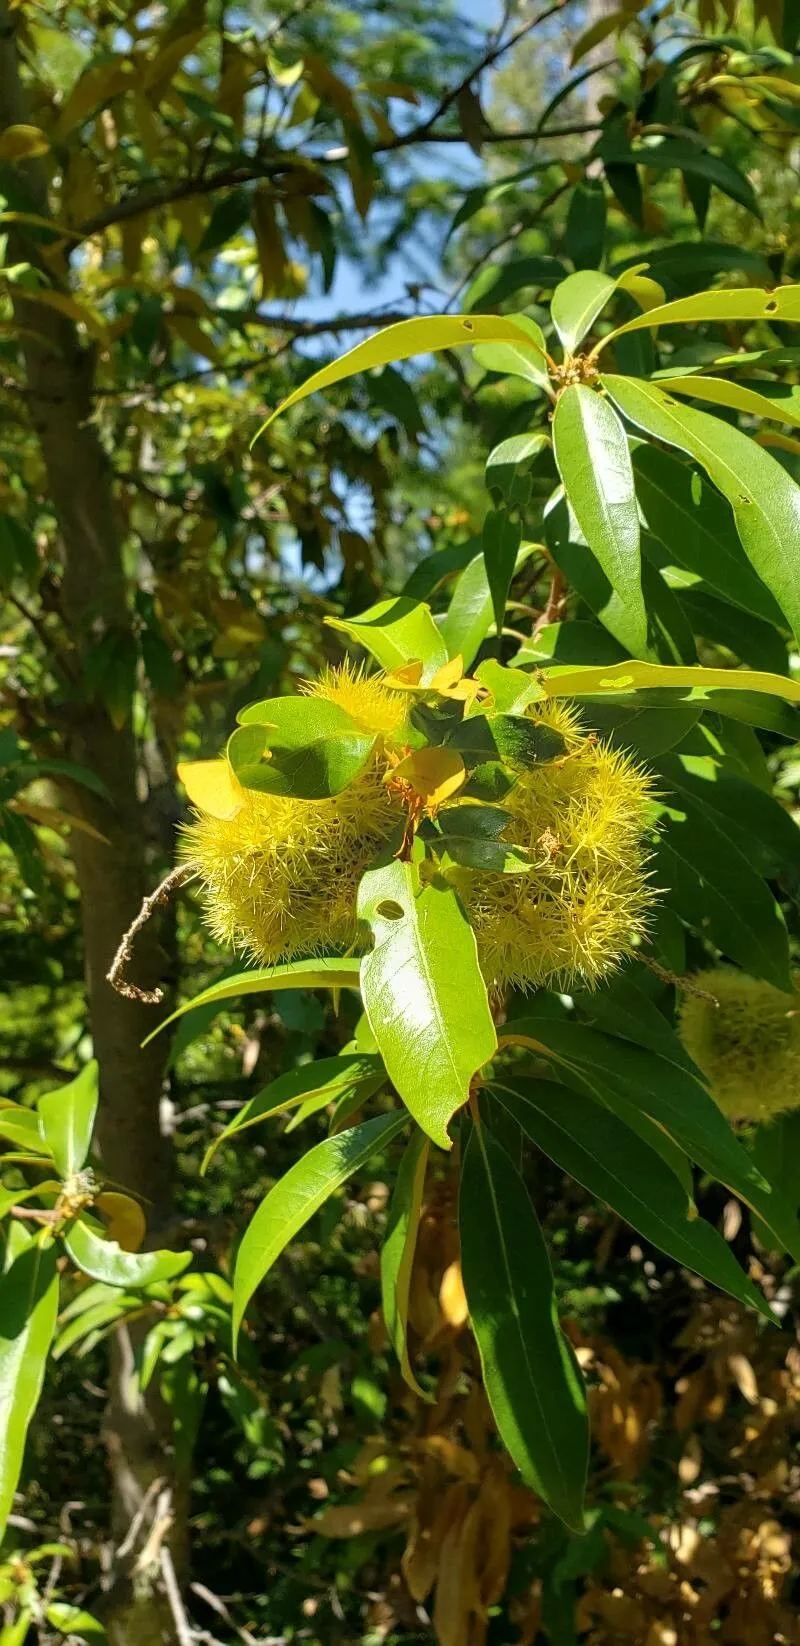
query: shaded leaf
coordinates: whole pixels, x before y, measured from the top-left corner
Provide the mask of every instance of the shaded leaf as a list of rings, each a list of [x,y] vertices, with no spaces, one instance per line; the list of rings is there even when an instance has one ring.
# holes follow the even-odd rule
[[[404,1380],[419,1397],[426,1400],[431,1398],[420,1388],[410,1363],[407,1341],[408,1311],[412,1269],[416,1247],[425,1176],[430,1147],[429,1140],[419,1128],[415,1128],[402,1159],[393,1191],[380,1263],[383,1313],[388,1333],[399,1362]]]
[[[22,1465],[27,1430],[38,1404],[48,1355],[56,1325],[59,1292],[55,1248],[36,1239],[27,1244],[0,1278],[0,1539],[4,1534]]]

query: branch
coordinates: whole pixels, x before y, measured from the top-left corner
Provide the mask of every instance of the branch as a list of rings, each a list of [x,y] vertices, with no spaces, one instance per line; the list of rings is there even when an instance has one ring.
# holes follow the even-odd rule
[[[189,865],[181,864],[172,870],[161,882],[152,893],[144,898],[139,913],[122,937],[106,979],[116,991],[127,999],[140,1001],[147,1004],[158,1004],[164,999],[164,991],[159,987],[149,990],[145,990],[127,980],[125,974],[132,957],[133,942],[138,933],[147,923],[158,906],[167,902],[172,891],[186,881],[193,872]]]
[[[527,141],[556,139],[595,132],[602,129],[602,122],[577,122],[563,126],[548,128],[536,127],[520,131],[506,132],[489,131],[480,138],[483,145],[497,145]],[[418,127],[413,134],[414,141],[442,143],[462,143],[466,141],[462,132],[434,133],[421,138]],[[376,145],[372,153],[391,151],[407,146],[412,134],[406,134],[395,142]],[[326,159],[344,157],[346,150],[336,150],[334,154],[329,154]]]
[[[191,197],[210,194],[222,189],[261,179],[278,176],[295,168],[297,162],[291,155],[276,161],[254,160],[224,168],[204,176],[194,174],[166,187],[132,191],[85,222],[78,232],[82,240],[118,223]]]
[[[479,75],[492,66],[536,27],[561,10],[566,0],[557,1],[524,25],[505,41],[490,47],[478,63],[474,65],[458,84],[443,97],[429,118],[407,132],[376,146],[373,152],[386,152],[429,140],[434,127],[458,100],[461,95]],[[435,137],[436,141],[449,140],[464,141],[462,133],[451,139]],[[498,140],[487,134],[486,141]]]

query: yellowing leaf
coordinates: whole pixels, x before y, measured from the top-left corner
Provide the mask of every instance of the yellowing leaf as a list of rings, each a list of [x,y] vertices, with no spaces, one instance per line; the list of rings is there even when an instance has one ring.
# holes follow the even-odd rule
[[[221,759],[179,763],[177,769],[178,775],[186,790],[190,800],[199,810],[219,819],[229,819],[236,815],[242,804],[243,798],[241,786],[226,759]]]
[[[66,293],[49,289],[39,289],[25,291],[25,300],[35,302],[52,309],[72,320],[83,325],[96,336],[105,336],[105,327],[103,321],[87,306]]]
[[[9,808],[26,816],[43,826],[54,828],[59,826],[78,830],[104,845],[109,845],[108,839],[84,819],[75,816],[58,808],[17,797],[9,803]]]
[[[94,1205],[107,1222],[108,1239],[117,1242],[123,1251],[136,1252],[141,1247],[146,1231],[146,1219],[141,1206],[129,1196],[121,1193],[106,1191],[97,1197]]]
[[[432,677],[430,683],[430,689],[437,691],[445,695],[462,679],[464,672],[464,666],[463,657],[459,654],[441,667]]]
[[[391,772],[391,777],[408,783],[426,802],[429,807],[436,808],[455,795],[466,780],[466,769],[462,757],[456,750],[438,746],[422,748],[406,756]]]
[[[505,317],[488,315],[446,315],[415,318],[390,326],[359,344],[309,378],[279,404],[261,426],[254,437],[254,442],[279,415],[308,396],[360,372],[418,355],[480,343],[517,342],[530,349],[530,337],[516,324]]]
[[[635,300],[643,311],[648,311],[666,303],[666,294],[663,287],[655,280],[639,272],[638,268],[626,271],[617,281],[618,289],[628,292]]]
[[[26,124],[15,124],[7,127],[0,137],[0,161],[14,161],[39,157],[49,152],[50,146],[49,140],[38,127]]]
[[[439,1305],[448,1324],[455,1329],[464,1325],[468,1317],[468,1306],[463,1284],[460,1260],[454,1260],[445,1271],[439,1288]]]
[[[184,314],[174,313],[166,317],[166,322],[170,330],[196,354],[215,365],[220,362],[220,354],[215,342],[202,328],[196,320]]]
[[[418,686],[422,680],[423,666],[422,660],[415,659],[386,674],[384,683],[394,689],[401,689]]]

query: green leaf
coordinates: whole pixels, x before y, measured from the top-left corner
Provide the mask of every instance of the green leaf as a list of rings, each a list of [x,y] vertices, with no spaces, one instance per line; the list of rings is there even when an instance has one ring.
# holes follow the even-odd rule
[[[459,751],[467,767],[481,766],[498,760],[509,765],[527,768],[558,758],[564,751],[564,741],[560,733],[546,725],[535,722],[523,716],[495,714],[490,717],[482,715],[473,716],[456,725],[448,739],[448,745]]]
[[[414,1374],[408,1354],[407,1333],[410,1286],[430,1144],[428,1138],[416,1127],[403,1155],[392,1196],[380,1264],[383,1314],[390,1340],[397,1356],[403,1378],[416,1395],[425,1400],[432,1399],[421,1388]]]
[[[57,1170],[64,1179],[68,1178],[81,1169],[89,1152],[98,1100],[98,1063],[92,1060],[75,1079],[57,1089],[40,1097],[37,1104],[43,1141],[50,1151]]]
[[[699,704],[678,702],[661,706],[649,706],[634,699],[626,703],[598,703],[594,701],[587,706],[582,717],[583,721],[614,747],[626,750],[649,762],[681,742],[696,723],[703,709]]]
[[[310,395],[361,372],[414,356],[481,343],[526,342],[526,335],[512,320],[492,315],[459,315],[415,318],[388,327],[354,347],[341,357],[314,373],[297,389],[284,399],[259,428],[254,440],[282,413]]]
[[[763,879],[752,869],[748,853],[741,851],[719,824],[715,812],[684,792],[659,805],[660,829],[656,854],[659,882],[670,887],[670,902],[682,919],[734,961],[783,990],[791,991],[788,935],[781,910]]]
[[[415,568],[403,587],[403,594],[415,601],[425,600],[445,580],[464,569],[481,551],[481,539],[476,537],[463,544],[450,545],[426,555]]]
[[[584,269],[569,276],[554,291],[551,306],[551,318],[565,351],[571,354],[590,330],[595,320],[616,290],[616,280],[595,270]]]
[[[507,667],[490,658],[481,662],[475,672],[475,677],[492,692],[491,707],[484,707],[481,712],[491,718],[495,714],[523,715],[531,703],[545,696],[541,685],[519,668]]]
[[[66,1323],[62,1321],[53,1349],[53,1359],[57,1360],[83,1340],[91,1338],[93,1346],[101,1332],[115,1323],[137,1306],[137,1299],[117,1290],[113,1299],[97,1303]]]
[[[498,634],[502,629],[507,601],[521,543],[522,529],[520,522],[501,509],[488,511],[484,522],[482,540],[484,562],[491,599],[493,615]]]
[[[106,1630],[100,1621],[82,1608],[62,1601],[53,1601],[48,1606],[45,1614],[48,1622],[61,1633],[88,1643],[101,1643],[107,1640]]]
[[[458,578],[441,629],[441,634],[450,657],[462,656],[465,668],[469,668],[494,622],[493,604],[484,555],[479,556],[471,561]]]
[[[211,1160],[221,1146],[239,1132],[296,1106],[312,1102],[321,1107],[358,1091],[363,1091],[365,1097],[377,1091],[386,1078],[381,1059],[367,1054],[355,1054],[319,1059],[285,1072],[249,1100],[208,1147],[200,1170],[204,1174]]]
[[[570,199],[565,232],[565,243],[568,256],[578,270],[596,270],[602,258],[606,224],[606,198],[602,180],[584,178],[576,186]]]
[[[394,860],[389,865],[366,872],[359,889],[358,916],[371,928],[375,947],[361,961],[361,990],[365,1011],[391,1081],[420,1127],[442,1148],[452,1147],[447,1128],[454,1113],[467,1101],[472,1076],[494,1055],[496,1036],[478,960],[474,935],[453,889],[439,880],[420,887],[415,866]]]
[[[423,681],[427,682],[449,657],[444,642],[427,606],[403,595],[377,603],[354,619],[325,619],[330,626],[342,632],[372,655],[383,669],[391,671],[410,661],[419,660],[423,662]]]
[[[478,1343],[486,1390],[501,1438],[522,1476],[572,1531],[580,1535],[584,1531],[583,1506],[590,1439],[584,1383],[557,1318],[551,1267],[542,1232],[524,1182],[504,1149],[482,1124],[472,1129],[463,1162],[459,1205],[462,1269],[472,1328]]]
[[[492,450],[486,462],[486,485],[493,498],[497,501],[504,498],[507,503],[517,503],[521,469],[549,445],[549,436],[543,431],[534,431],[529,433],[513,436],[503,441]]]
[[[790,424],[795,427],[800,426],[800,385],[788,383],[771,383],[759,381],[758,387],[713,376],[704,373],[685,377],[659,377],[658,386],[666,392],[725,406],[756,416]]]
[[[379,1116],[323,1141],[308,1152],[276,1183],[263,1201],[246,1229],[238,1251],[234,1275],[233,1328],[234,1351],[244,1313],[254,1292],[286,1246],[327,1199],[399,1133],[406,1123],[406,1116],[401,1112]]]
[[[217,1004],[246,995],[290,989],[300,989],[358,987],[359,961],[354,958],[335,958],[314,957],[307,959],[243,971],[225,978],[210,986],[193,999],[182,1004],[147,1037],[143,1045],[147,1044],[170,1024],[188,1012],[200,1007]],[[3,1114],[0,1110],[0,1132],[2,1132]]]
[[[25,525],[14,517],[0,512],[0,586],[9,587],[17,575],[21,575],[30,583],[37,583],[41,569],[35,541],[31,533]]]
[[[791,1253],[800,1253],[800,1229],[793,1209],[787,1206],[757,1170],[703,1084],[679,1062],[653,1049],[644,1049],[573,1022],[560,1022],[533,1012],[506,1027],[546,1057],[553,1058],[568,1084],[574,1076],[630,1126],[632,1113],[642,1112],[664,1129],[689,1157],[760,1213]]]
[[[591,1194],[601,1200],[655,1246],[708,1281],[754,1307],[774,1324],[776,1320],[763,1296],[741,1270],[724,1238],[710,1224],[697,1216],[689,1196],[663,1159],[606,1107],[581,1094],[545,1080],[520,1079],[509,1072],[507,1079],[493,1083],[491,1089],[520,1124],[526,1136]]]
[[[46,1245],[38,1238],[28,1243],[0,1278],[0,1539],[3,1537],[22,1465],[27,1430],[37,1406],[42,1386],[47,1358],[56,1326],[59,1288],[54,1245]]]
[[[786,640],[773,626],[751,613],[747,614],[737,605],[733,605],[698,586],[678,591],[679,601],[695,634],[730,652],[745,665],[773,673],[789,673],[789,663]]]
[[[504,264],[484,267],[465,291],[463,301],[465,309],[471,311],[477,302],[497,305],[525,288],[532,288],[538,291],[552,289],[566,274],[565,266],[559,260],[547,255],[518,258]],[[518,315],[507,317],[518,324]]]
[[[678,754],[659,762],[658,774],[674,792],[690,795],[714,813],[718,824],[761,876],[772,878],[786,874],[796,886],[800,874],[800,830],[791,814],[772,796],[734,772],[726,771],[713,759],[701,756]]]
[[[477,346],[474,351],[474,357],[478,364],[488,371],[519,377],[540,389],[549,390],[550,383],[543,332],[535,320],[525,315],[513,315],[512,320],[531,340],[525,347],[520,343],[485,344]]]
[[[461,805],[442,809],[438,821],[445,849],[454,862],[471,868],[508,873],[527,873],[535,866],[535,855],[498,837],[514,821],[513,814],[491,805]]]
[[[566,494],[584,536],[610,584],[626,609],[636,652],[647,649],[647,614],[642,593],[638,514],[630,453],[626,433],[609,403],[585,385],[570,385],[560,396],[553,420],[554,453]]]
[[[94,1279],[113,1286],[126,1287],[144,1287],[158,1281],[169,1280],[182,1273],[192,1260],[191,1254],[164,1250],[138,1253],[124,1251],[117,1243],[97,1234],[84,1218],[79,1217],[68,1225],[63,1234],[64,1244],[70,1258],[80,1270]]]
[[[669,452],[643,443],[632,453],[637,494],[649,529],[666,547],[675,560],[750,615],[755,613],[769,622],[782,624],[780,607],[757,576],[743,552],[728,505],[700,473]]]
[[[376,741],[374,733],[367,732],[338,704],[319,697],[289,696],[265,700],[241,710],[239,715],[240,729],[232,734],[227,746],[228,759],[242,786],[259,791],[311,800],[324,799],[339,793],[353,781],[369,757]],[[269,758],[260,759],[258,736],[262,749],[269,751]]]
[[[684,700],[702,702],[724,713],[726,696],[740,697],[762,693],[767,697],[776,697],[800,703],[800,683],[783,676],[743,669],[710,669],[698,667],[674,667],[635,660],[605,666],[579,668],[557,665],[549,670],[543,680],[547,697],[601,697],[657,688],[676,690]],[[785,735],[797,735],[796,726],[791,722],[786,725]]]
[[[50,1160],[50,1150],[41,1135],[39,1119],[35,1111],[9,1102],[5,1105],[0,1104],[0,1136],[18,1147]]]
[[[647,619],[647,638],[643,648],[641,642],[641,610],[631,607],[615,590],[583,536],[572,510],[563,497],[546,511],[545,536],[553,558],[565,577],[568,586],[574,589],[611,635],[631,654],[670,664],[696,662],[695,640],[689,622],[677,598],[648,557],[641,562],[641,597]],[[646,534],[642,539],[642,548],[649,551],[651,541]]]
[[[781,465],[767,451],[737,429],[709,415],[677,404],[652,384],[619,377],[608,377],[603,380],[623,413],[652,436],[678,447],[697,459],[732,506],[739,535],[748,558],[785,613],[795,634],[800,636],[800,489]]]
[[[800,320],[800,284],[781,286],[772,291],[743,288],[706,291],[662,305],[634,318],[602,339],[597,352],[619,336],[630,331],[670,324],[694,324],[711,321],[725,326],[738,322],[795,322]]]

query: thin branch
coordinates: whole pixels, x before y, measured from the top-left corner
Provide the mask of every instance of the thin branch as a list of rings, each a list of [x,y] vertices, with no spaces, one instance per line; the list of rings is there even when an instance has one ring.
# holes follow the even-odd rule
[[[157,907],[167,902],[172,892],[189,878],[193,872],[189,865],[181,864],[172,870],[162,881],[153,892],[144,898],[139,913],[123,935],[107,975],[107,980],[116,991],[127,999],[139,1001],[148,1004],[158,1004],[164,999],[164,992],[161,987],[145,990],[127,980],[125,973],[131,961],[134,940],[149,920]]]
[[[176,1575],[171,1553],[167,1545],[163,1543],[160,1553],[160,1559],[163,1582],[174,1621],[178,1646],[194,1646],[194,1636],[182,1598]]]
[[[430,116],[409,131],[376,146],[372,152],[389,152],[431,139],[433,129],[439,121],[457,102],[462,93],[486,70],[491,67],[534,29],[562,9],[567,0],[557,1],[524,25],[506,40],[489,47],[479,62],[474,65],[456,86],[446,93]],[[463,141],[463,134],[459,133],[454,140]],[[434,141],[447,140],[435,135]],[[488,133],[486,141],[492,140]]]
[[[79,232],[83,240],[109,227],[191,197],[210,194],[222,189],[261,179],[278,176],[296,167],[295,158],[289,155],[279,161],[260,160],[254,157],[252,161],[224,168],[205,176],[194,174],[166,187],[133,191],[107,207],[81,225]]]

